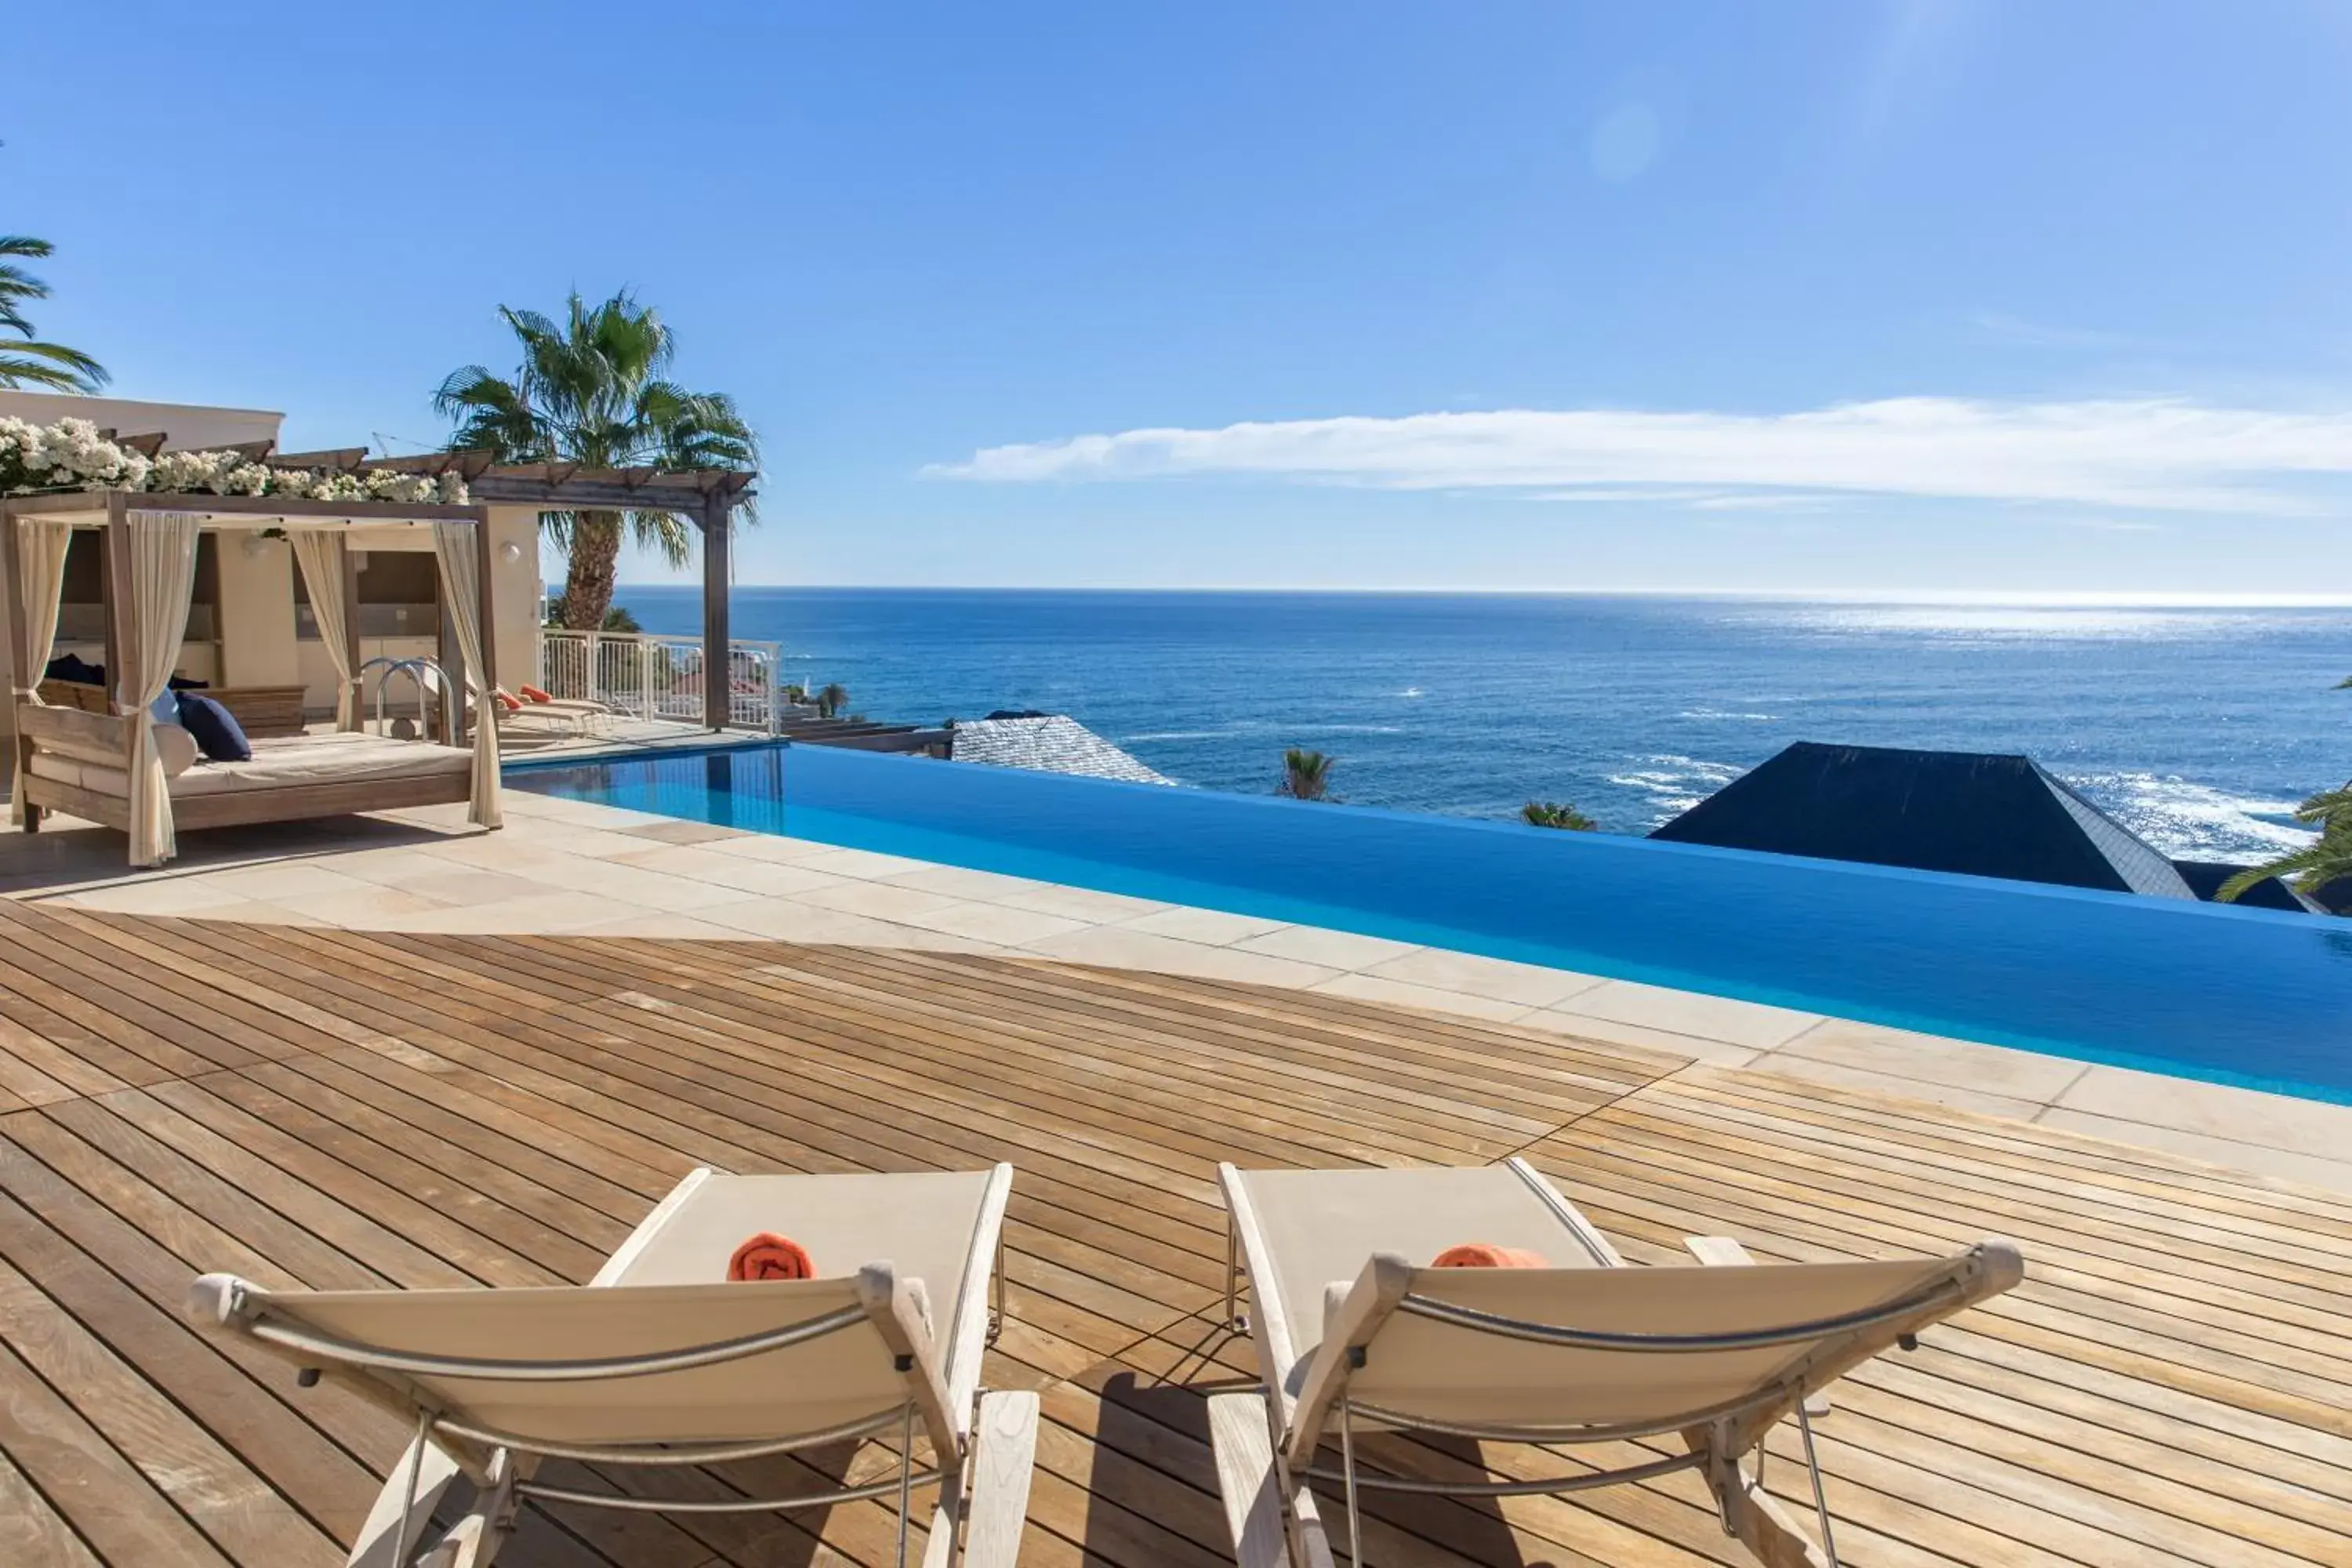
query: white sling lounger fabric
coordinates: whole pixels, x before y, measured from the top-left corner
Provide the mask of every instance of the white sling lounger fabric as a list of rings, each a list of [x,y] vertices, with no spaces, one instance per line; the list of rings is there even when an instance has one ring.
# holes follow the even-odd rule
[[[2022,1264],[2013,1246],[1991,1239],[1953,1257],[1782,1266],[1633,1268],[1533,1167],[1517,1159],[1479,1168],[1221,1173],[1238,1264],[1247,1275],[1271,1449],[1257,1449],[1244,1422],[1218,1420],[1221,1486],[1271,1488],[1276,1499],[1226,1497],[1238,1551],[1264,1553],[1281,1542],[1302,1568],[1331,1560],[1304,1483],[1309,1474],[1343,1479],[1352,1525],[1360,1488],[1485,1495],[1577,1490],[1693,1468],[1704,1476],[1729,1531],[1771,1568],[1834,1563],[1825,1506],[1819,1507],[1824,1546],[1807,1542],[1740,1464],[1772,1426],[1843,1373],[2021,1279]],[[1360,1468],[1352,1439],[1383,1426],[1489,1440],[1575,1444],[1662,1437],[1683,1447],[1612,1469],[1480,1481],[1379,1474]],[[1533,1251],[1546,1268],[1435,1269],[1428,1265],[1449,1246],[1480,1242]],[[1336,1435],[1343,1454],[1338,1472],[1319,1468],[1318,1450]]]
[[[659,1511],[712,1507],[708,1499],[664,1504],[656,1496],[587,1494],[536,1481],[545,1458],[668,1468],[879,1437],[901,1447],[880,1481],[719,1505],[742,1513],[899,1494],[902,1560],[908,1490],[919,1482],[940,1488],[927,1564],[951,1563],[963,1518],[974,1521],[973,1541],[1017,1543],[1037,1405],[1034,1394],[978,1394],[991,1279],[1013,1172],[1003,1164],[981,1173],[823,1176],[735,1176],[698,1170],[678,1184],[587,1286],[422,1290],[270,1291],[221,1274],[195,1281],[189,1310],[206,1328],[249,1336],[302,1369],[323,1371],[406,1418],[419,1432],[353,1550],[352,1563],[400,1568],[452,1540],[466,1568],[487,1564],[522,1498]],[[809,1251],[819,1279],[731,1283],[724,1278],[734,1249],[762,1230],[791,1236]],[[478,1488],[476,1506],[438,1542],[428,1538],[434,1499],[462,1471]],[[1013,1463],[977,1467],[975,1435],[1011,1445]],[[935,1468],[918,1475],[914,1439],[927,1439]],[[975,1551],[971,1568],[1012,1568],[1009,1555],[982,1562]]]

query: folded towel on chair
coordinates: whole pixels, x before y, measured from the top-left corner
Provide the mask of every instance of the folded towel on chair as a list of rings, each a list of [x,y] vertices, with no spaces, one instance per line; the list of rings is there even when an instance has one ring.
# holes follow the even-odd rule
[[[759,1233],[742,1243],[730,1257],[727,1277],[730,1281],[792,1280],[814,1279],[814,1265],[805,1248],[791,1239],[771,1233]]]
[[[1535,1251],[1487,1243],[1467,1243],[1448,1247],[1434,1258],[1432,1268],[1542,1268],[1548,1267],[1545,1259]]]
[[[547,691],[529,684],[522,684],[518,689],[520,695],[524,700],[533,703],[545,703],[552,701],[552,698]]]

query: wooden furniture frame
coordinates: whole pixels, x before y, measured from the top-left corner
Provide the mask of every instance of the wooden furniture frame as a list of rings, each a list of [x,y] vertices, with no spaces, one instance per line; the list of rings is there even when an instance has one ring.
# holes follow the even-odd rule
[[[236,717],[241,729],[251,738],[274,738],[303,734],[303,686],[290,686],[208,687],[198,689],[200,694],[219,702]],[[37,687],[43,704],[102,714],[111,712],[111,702],[104,687],[79,682],[44,679]]]
[[[103,542],[106,652],[110,676],[136,651],[137,617],[123,611],[135,598],[129,552],[113,547],[118,530],[138,510],[201,513],[208,530],[243,530],[295,524],[354,529],[415,528],[450,520],[475,525],[483,687],[497,688],[495,598],[487,507],[419,503],[323,502],[291,499],[107,491],[64,493],[0,500],[0,608],[9,627],[7,653],[22,685],[37,685],[48,651],[30,647],[23,607],[22,519],[61,518],[73,526],[99,529]],[[29,702],[16,703],[15,784],[26,802],[24,830],[36,833],[45,812],[58,811],[122,831],[129,830],[130,800],[36,775],[29,765],[37,750],[131,772],[139,730],[110,690],[102,713]],[[171,798],[174,827],[196,829],[468,801],[468,777],[302,782]],[[347,567],[343,582],[352,667],[356,668],[355,574]],[[464,744],[462,724],[454,742]]]

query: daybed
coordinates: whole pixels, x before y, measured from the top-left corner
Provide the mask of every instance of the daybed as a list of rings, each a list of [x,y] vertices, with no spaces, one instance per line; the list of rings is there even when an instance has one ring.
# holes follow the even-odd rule
[[[453,634],[475,716],[497,689],[485,510],[472,506],[104,491],[41,495],[0,500],[0,574],[12,627],[16,766],[12,814],[29,833],[51,809],[126,831],[131,865],[157,866],[175,854],[174,826],[196,828],[466,802],[474,825],[499,826],[498,725],[476,721],[467,748],[362,734],[356,703],[357,621],[351,550],[355,538],[371,549],[430,549],[437,558],[446,620]],[[268,530],[289,539],[339,679],[338,732],[254,741],[250,761],[194,763],[179,728],[152,715],[172,682],[192,592],[198,534],[205,530]],[[68,547],[75,528],[100,530],[105,564],[107,712],[47,703],[40,686],[57,625]]]
[[[177,727],[157,725],[174,824],[195,828],[467,801],[470,796],[472,750],[347,731],[255,740],[250,761],[205,761],[168,731]],[[16,713],[21,734],[33,743],[20,786],[29,808],[56,811],[127,832],[130,820],[129,721],[63,708],[23,706]]]

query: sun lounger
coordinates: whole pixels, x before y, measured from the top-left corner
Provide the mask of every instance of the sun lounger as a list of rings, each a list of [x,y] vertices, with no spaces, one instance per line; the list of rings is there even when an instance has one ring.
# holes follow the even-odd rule
[[[1611,1243],[1529,1165],[1517,1159],[1465,1169],[1248,1172],[1219,1167],[1231,1225],[1228,1316],[1235,1306],[1233,1276],[1244,1276],[1265,1392],[1213,1397],[1210,1421],[1227,1513],[1243,1568],[1266,1568],[1286,1553],[1297,1568],[1328,1568],[1332,1559],[1307,1478],[1338,1482],[1345,1495],[1350,1548],[1361,1564],[1359,1492],[1382,1489],[1486,1499],[1566,1492],[1695,1470],[1705,1479],[1726,1530],[1769,1568],[1835,1564],[1834,1540],[1814,1458],[1811,1422],[1821,1390],[1845,1372],[2022,1278],[2016,1247],[1990,1239],[1952,1258],[1741,1268],[1626,1268]],[[1425,1433],[1499,1442],[1643,1444],[1654,1457],[1569,1474],[1465,1482],[1366,1470],[1357,1439],[1370,1431]],[[1798,1419],[1822,1543],[1810,1542],[1745,1464],[1777,1422]],[[1543,1268],[1423,1268],[1445,1247],[1475,1241],[1531,1250],[1546,1261]],[[1723,1237],[1688,1243],[1702,1264],[1747,1263],[1744,1252]],[[1339,1468],[1318,1465],[1318,1450],[1336,1436]]]
[[[208,1329],[251,1337],[292,1363],[306,1387],[325,1372],[398,1413],[415,1432],[351,1552],[354,1568],[486,1568],[523,1500],[658,1512],[768,1512],[894,1496],[902,1566],[912,1489],[938,1484],[925,1568],[947,1568],[961,1545],[968,1568],[1013,1568],[1025,1510],[1038,1408],[1035,1394],[980,1392],[1003,1223],[1013,1168],[1003,1164],[975,1173],[735,1176],[698,1169],[667,1196],[586,1287],[434,1290],[269,1291],[226,1274],[195,1281],[189,1310]],[[663,1499],[662,1468],[728,1463],[869,1439],[895,1444],[898,1460],[873,1482],[771,1498]],[[820,1279],[729,1283],[729,1258],[739,1244],[765,1230],[786,1234],[809,1249]],[[624,1494],[545,1486],[536,1472],[551,1458],[652,1475],[651,1486]],[[437,1501],[461,1475],[474,1486],[472,1502],[445,1531],[430,1529]],[[934,1464],[916,1468],[917,1436],[927,1437]]]

